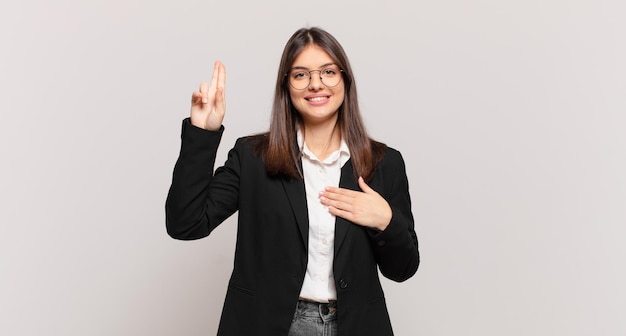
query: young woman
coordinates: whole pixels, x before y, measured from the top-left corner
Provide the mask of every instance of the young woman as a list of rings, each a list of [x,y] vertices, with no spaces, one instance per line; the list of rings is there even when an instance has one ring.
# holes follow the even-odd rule
[[[229,216],[238,211],[238,226],[235,259],[217,335],[291,335],[336,335],[381,336],[393,334],[378,274],[399,282],[410,278],[418,268],[419,256],[404,162],[399,152],[369,138],[360,115],[353,73],[344,50],[332,35],[319,28],[297,30],[286,44],[279,67],[269,132],[239,139],[229,153],[226,163],[213,172],[216,153],[223,130],[222,122],[225,112],[225,67],[219,61],[215,63],[212,80],[192,95],[191,117],[183,121],[182,143],[166,205],[167,231],[174,238],[187,240],[205,237]]]

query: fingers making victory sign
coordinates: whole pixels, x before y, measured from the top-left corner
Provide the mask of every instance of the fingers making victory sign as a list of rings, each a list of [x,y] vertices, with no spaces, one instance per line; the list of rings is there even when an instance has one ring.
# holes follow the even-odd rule
[[[224,65],[219,61],[215,61],[212,78],[210,84],[202,82],[198,91],[193,92],[191,103],[191,123],[195,126],[208,130],[218,130],[222,124],[225,113],[225,96],[224,92],[225,88],[226,73]]]
[[[329,211],[334,215],[344,218],[356,224],[377,229],[383,231],[392,219],[392,211],[387,201],[379,194],[367,185],[361,176],[358,178],[359,186],[363,191],[357,191],[335,187],[327,187],[324,191],[320,193],[320,199],[321,203],[328,207]]]

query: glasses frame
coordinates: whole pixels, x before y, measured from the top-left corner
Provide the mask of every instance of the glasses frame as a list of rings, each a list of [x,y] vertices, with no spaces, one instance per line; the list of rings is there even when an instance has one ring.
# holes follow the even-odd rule
[[[305,68],[301,67],[294,67],[289,69],[284,75],[288,83],[293,89],[298,90],[306,90],[310,86],[313,72],[319,72],[320,81],[324,86],[329,87],[334,87],[338,85],[343,78],[343,74],[345,74],[345,71],[335,64],[331,63],[332,64],[327,64],[318,69],[309,70]],[[305,87],[300,89],[295,87],[291,82],[289,75],[294,69],[298,69],[309,73],[309,81]],[[327,85],[324,81],[321,74],[323,70],[331,66],[336,66],[339,70],[341,77],[339,81],[334,85]]]

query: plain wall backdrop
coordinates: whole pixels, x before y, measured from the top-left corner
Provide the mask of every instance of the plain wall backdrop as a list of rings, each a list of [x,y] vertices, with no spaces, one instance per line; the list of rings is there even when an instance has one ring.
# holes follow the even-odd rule
[[[204,80],[210,80],[213,61],[220,58],[227,67],[227,116],[217,163],[222,163],[237,137],[267,129],[276,73],[283,46],[294,31],[303,26],[319,26],[331,32],[343,44],[354,68],[364,117],[372,136],[401,151],[406,160],[422,260],[419,272],[405,283],[383,282],[396,335],[438,336],[626,335],[626,243],[626,19],[626,4],[621,0],[567,0],[319,1],[315,2],[269,1],[26,0],[2,2],[0,10],[0,335],[215,335],[233,259],[236,214],[206,239],[185,243],[167,237],[164,224],[164,203],[180,144],[181,120],[188,115],[191,92]]]

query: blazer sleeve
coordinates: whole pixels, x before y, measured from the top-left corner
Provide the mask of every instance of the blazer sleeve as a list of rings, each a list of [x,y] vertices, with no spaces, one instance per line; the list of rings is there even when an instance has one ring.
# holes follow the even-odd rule
[[[165,207],[167,232],[173,239],[190,240],[206,237],[220,224],[237,210],[238,206],[239,176],[239,157],[238,144],[230,151],[225,165],[213,172],[217,150],[224,130],[223,126],[217,131],[209,131],[193,126],[188,118],[183,121],[181,136],[181,149],[173,172],[172,183],[169,190]]]
[[[385,231],[370,231],[374,253],[381,272],[385,277],[398,282],[404,281],[413,276],[417,270],[420,262],[417,237],[414,227],[414,221],[411,209],[411,203],[405,165],[401,155],[398,151],[388,148],[387,158],[383,161],[380,173],[386,181],[388,178],[390,182],[385,182],[383,196],[388,202],[392,210],[392,218]]]

